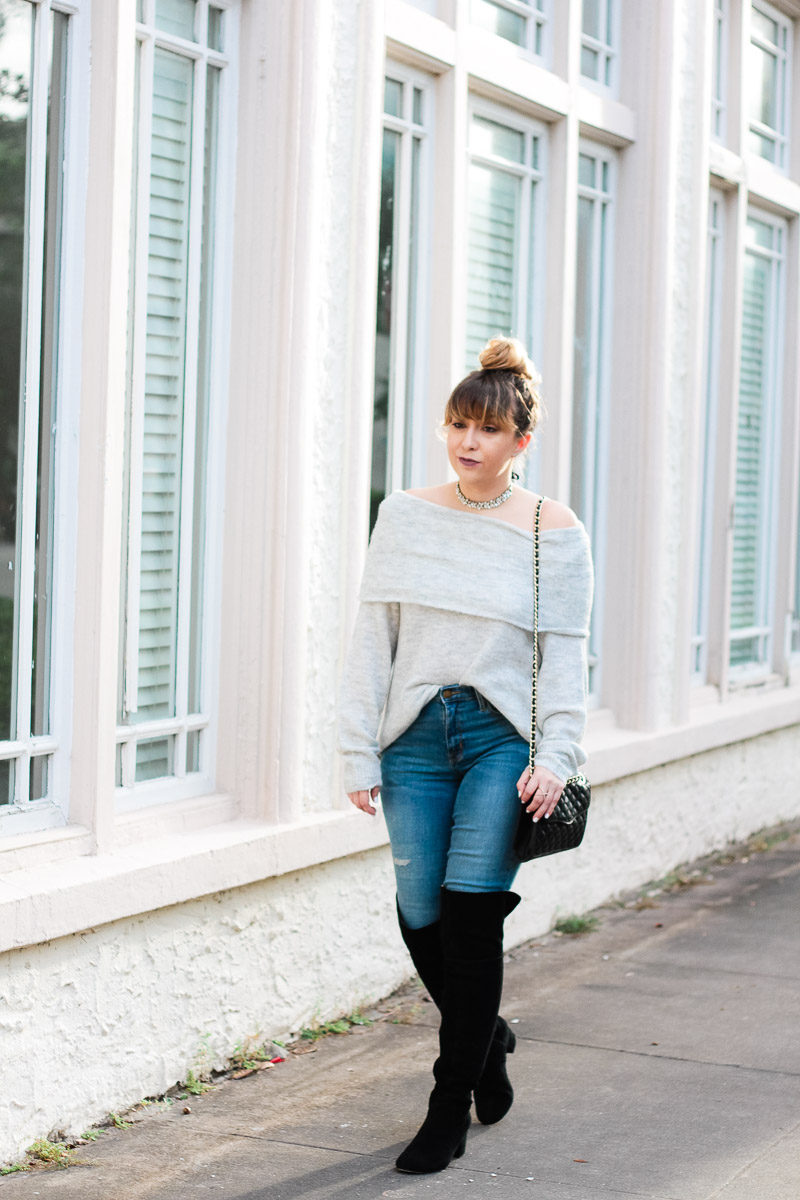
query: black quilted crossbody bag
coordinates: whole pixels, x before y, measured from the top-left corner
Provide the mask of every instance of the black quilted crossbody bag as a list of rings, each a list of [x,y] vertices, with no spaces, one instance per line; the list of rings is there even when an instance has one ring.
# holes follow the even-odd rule
[[[590,800],[590,785],[584,774],[576,774],[567,779],[561,796],[551,816],[534,823],[531,815],[522,807],[514,839],[514,852],[521,862],[575,848],[581,843],[585,830]],[[533,774],[535,750],[538,640],[539,572],[539,534],[540,512],[544,497],[537,504],[534,525],[533,552],[533,638],[531,712],[531,729],[529,749],[529,770]]]

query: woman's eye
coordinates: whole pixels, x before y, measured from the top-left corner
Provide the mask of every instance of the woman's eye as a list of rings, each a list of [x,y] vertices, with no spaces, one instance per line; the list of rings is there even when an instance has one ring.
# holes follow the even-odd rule
[[[497,431],[497,427],[487,425],[483,427],[485,432],[489,433],[493,433]]]

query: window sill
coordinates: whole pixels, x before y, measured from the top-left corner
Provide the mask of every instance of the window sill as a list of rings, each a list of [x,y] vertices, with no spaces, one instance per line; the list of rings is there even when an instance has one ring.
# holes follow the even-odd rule
[[[715,689],[699,688],[687,722],[652,731],[639,732],[617,727],[607,710],[597,710],[590,714],[584,744],[588,757],[587,772],[593,784],[602,784],[697,754],[800,723],[800,685],[787,687],[742,689],[722,702],[718,700]]]
[[[48,941],[103,924],[231,888],[235,888],[382,846],[388,841],[383,819],[367,819],[353,810],[314,815],[292,826],[268,826],[262,823],[239,821],[170,835],[105,854],[83,856],[13,872],[0,878],[0,952]]]

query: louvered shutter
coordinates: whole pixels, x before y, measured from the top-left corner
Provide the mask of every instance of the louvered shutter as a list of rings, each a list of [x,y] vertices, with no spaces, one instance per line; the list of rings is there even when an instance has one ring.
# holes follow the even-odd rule
[[[475,369],[479,352],[488,339],[497,333],[510,331],[515,325],[514,314],[521,179],[509,173],[476,163],[470,167],[466,351],[468,370]]]
[[[762,544],[767,532],[764,526],[764,476],[768,366],[770,338],[770,280],[772,263],[749,252],[745,259],[741,368],[737,440],[731,607],[731,631],[762,625],[765,619],[760,598],[763,589],[761,576]],[[752,638],[734,639],[731,644],[731,665],[754,661],[757,656],[757,644]]]
[[[138,721],[175,714],[175,666],[176,658],[181,477],[186,339],[186,311],[193,62],[161,49],[155,49],[154,68],[147,287],[146,370],[144,407],[139,660],[138,664]]]

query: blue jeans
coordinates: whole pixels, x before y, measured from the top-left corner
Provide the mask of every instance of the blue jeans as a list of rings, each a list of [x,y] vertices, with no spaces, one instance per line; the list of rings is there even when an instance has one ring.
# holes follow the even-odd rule
[[[508,891],[519,867],[511,847],[520,807],[515,784],[528,762],[528,745],[511,723],[471,687],[445,686],[422,710],[412,725],[382,752],[382,804],[392,847],[400,912],[409,928],[422,928],[438,919],[442,885],[453,891],[478,892]]]

